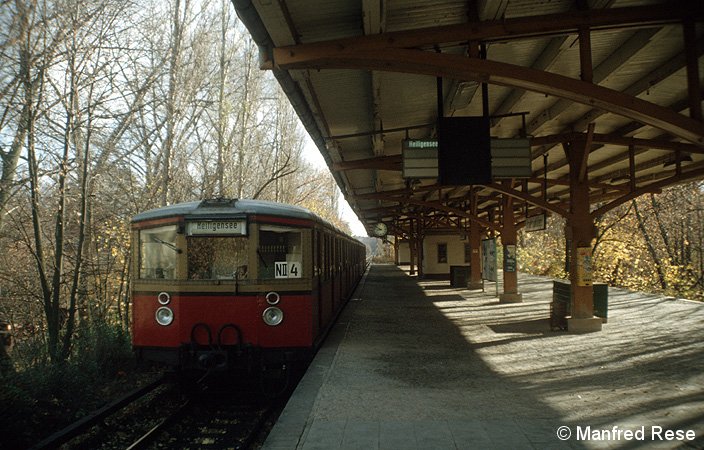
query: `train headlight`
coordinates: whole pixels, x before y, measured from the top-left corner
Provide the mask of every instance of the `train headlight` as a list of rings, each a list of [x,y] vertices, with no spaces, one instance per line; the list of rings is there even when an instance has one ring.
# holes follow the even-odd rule
[[[169,294],[166,292],[162,292],[158,294],[157,298],[158,302],[162,305],[167,305],[170,301],[170,294]]]
[[[280,324],[283,320],[284,316],[283,312],[280,308],[276,307],[270,307],[265,309],[262,315],[263,320],[267,325],[271,326],[275,326]]]
[[[165,326],[169,325],[173,322],[174,318],[174,313],[169,307],[164,306],[159,308],[158,308],[155,314],[155,318],[158,324]]]
[[[280,301],[280,295],[276,292],[272,291],[272,292],[267,293],[265,297],[268,304],[271,305],[275,305],[279,303]]]

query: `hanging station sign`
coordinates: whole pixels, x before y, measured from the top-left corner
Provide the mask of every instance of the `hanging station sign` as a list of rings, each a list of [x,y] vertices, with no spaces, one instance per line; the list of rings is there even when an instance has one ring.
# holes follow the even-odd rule
[[[402,160],[403,178],[438,178],[438,144],[436,139],[405,139],[402,143],[403,155]]]
[[[526,218],[525,225],[525,231],[528,232],[546,230],[546,213],[539,213],[541,214],[534,215]]]
[[[528,178],[532,176],[532,157],[530,145],[530,141],[526,138],[506,139],[493,138],[490,143],[491,149],[491,164],[492,178]]]
[[[528,178],[532,176],[532,158],[529,138],[508,139],[500,138],[490,138],[491,162],[491,178]],[[439,177],[438,148],[438,139],[403,139],[402,144],[402,165],[404,178],[430,178],[435,179]],[[467,152],[471,151],[468,147]]]

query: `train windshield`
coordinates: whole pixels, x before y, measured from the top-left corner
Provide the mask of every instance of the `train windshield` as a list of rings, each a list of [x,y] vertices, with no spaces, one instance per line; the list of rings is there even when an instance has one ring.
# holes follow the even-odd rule
[[[176,225],[140,230],[140,278],[145,279],[175,279],[176,273],[176,263],[179,250],[176,246],[176,239],[177,229]]]
[[[245,237],[199,237],[187,237],[188,251],[188,279],[236,279],[243,280],[248,278],[248,244],[249,240]]]
[[[266,279],[303,278],[302,257],[302,234],[300,230],[294,228],[270,225],[261,225],[259,231],[259,246],[257,250],[259,278]]]

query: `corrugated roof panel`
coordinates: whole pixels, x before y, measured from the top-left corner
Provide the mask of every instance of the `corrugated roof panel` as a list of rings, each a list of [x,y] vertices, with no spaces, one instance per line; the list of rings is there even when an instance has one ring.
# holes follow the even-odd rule
[[[550,40],[547,38],[535,38],[517,41],[509,43],[505,42],[498,42],[490,43],[487,47],[487,55],[489,60],[495,61],[527,67],[531,67],[533,63],[539,56]]]
[[[637,96],[642,99],[653,103],[665,105],[671,105],[680,100],[687,98],[687,78],[686,69],[682,68],[664,81],[656,84]]]
[[[569,36],[562,45],[560,51],[559,56],[545,69],[549,72],[554,73],[576,79],[580,79],[580,64],[579,45],[577,35],[573,36]]]
[[[508,7],[506,9],[505,18],[522,17],[560,13],[571,10],[574,6],[574,1],[568,0],[513,0],[508,3]]]
[[[316,93],[316,96],[332,135],[350,134],[368,131],[371,126],[371,121],[369,108],[371,104],[371,100],[369,88],[370,84],[369,73],[365,71],[347,70],[325,70],[321,71],[310,71],[310,81]]]
[[[578,131],[582,132],[587,130],[586,129],[580,130],[573,129],[573,124],[581,119],[587,113],[593,109],[590,105],[574,104],[568,104],[568,107],[554,119],[555,125],[561,129],[561,132]]]
[[[387,8],[386,19],[387,31],[398,31],[431,27],[435,26],[462,23],[468,21],[468,2],[461,0],[426,1],[422,0],[389,0],[385,3]]]
[[[406,127],[434,122],[437,114],[436,78],[423,75],[410,75],[387,72],[379,72],[380,82],[380,109],[384,127],[389,128]],[[399,102],[399,98],[405,101]]]
[[[286,5],[302,43],[308,43],[326,40],[358,36],[363,33],[361,2],[357,0],[298,0],[294,1],[288,0]]]

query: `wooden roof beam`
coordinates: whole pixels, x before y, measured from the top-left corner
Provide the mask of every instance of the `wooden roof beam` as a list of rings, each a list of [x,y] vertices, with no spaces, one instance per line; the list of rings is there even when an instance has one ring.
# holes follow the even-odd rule
[[[343,69],[376,70],[427,75],[477,81],[529,90],[563,98],[605,110],[662,130],[700,146],[704,146],[704,124],[665,107],[610,89],[587,82],[556,74],[500,62],[465,57],[461,55],[402,49],[391,49],[372,51],[349,51],[340,48],[321,51],[308,45],[301,45],[294,48],[279,48],[273,50],[276,64],[279,69]]]
[[[617,135],[613,134],[593,133],[592,140],[592,144],[609,144],[627,147],[632,146],[648,149],[676,151],[682,151],[691,153],[704,154],[704,148],[693,144],[665,140],[663,139],[643,139]],[[531,146],[556,145],[561,143],[579,138],[584,138],[584,134],[577,132],[568,132],[559,134],[545,136],[535,137],[531,139]]]
[[[633,7],[599,9],[583,11],[578,10],[562,13],[466,23],[368,35],[306,44],[281,47],[281,51],[291,54],[300,54],[302,50],[328,53],[332,51],[363,52],[397,48],[431,48],[439,44],[454,44],[472,41],[507,41],[540,36],[551,36],[576,33],[580,27],[588,27],[593,30],[643,26],[656,26],[682,22],[686,19],[697,21],[704,21],[704,6],[699,2],[677,1],[664,4]]]
[[[402,160],[401,155],[390,155],[356,160],[352,160],[333,163],[330,170],[337,171],[343,171],[360,169],[361,170],[368,169],[402,171]]]
[[[642,186],[627,194],[614,200],[607,204],[602,206],[591,213],[592,217],[598,217],[628,201],[636,198],[639,196],[674,184],[681,183],[704,177],[704,166],[698,168],[670,176],[659,181]],[[670,174],[677,171],[669,171]]]

